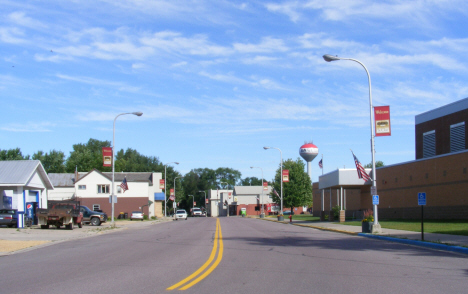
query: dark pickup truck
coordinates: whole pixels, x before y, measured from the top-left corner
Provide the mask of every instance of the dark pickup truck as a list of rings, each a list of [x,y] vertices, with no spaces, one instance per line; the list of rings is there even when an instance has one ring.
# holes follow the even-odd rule
[[[75,224],[82,228],[82,223],[83,215],[80,211],[80,202],[71,200],[58,201],[54,201],[50,200],[48,203],[48,208],[38,208],[37,211],[38,222],[42,229],[48,229],[50,225],[56,226],[58,228],[64,226],[68,229],[72,230]]]
[[[80,209],[81,213],[83,214],[83,218],[82,222],[90,224],[96,226],[100,226],[102,222],[103,223],[107,221],[107,214],[102,212],[94,211],[90,210],[89,208],[85,206],[81,206]]]

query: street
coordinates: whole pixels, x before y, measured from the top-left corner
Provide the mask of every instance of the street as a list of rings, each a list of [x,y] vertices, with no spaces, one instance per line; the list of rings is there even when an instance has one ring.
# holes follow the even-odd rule
[[[91,237],[64,242],[0,258],[1,281],[1,293],[160,293],[179,292],[182,286],[168,289],[189,277],[203,266],[207,265],[199,274],[205,276],[186,289],[188,293],[398,293],[464,293],[468,284],[468,259],[464,255],[377,240],[256,219],[235,217],[221,218],[192,218],[129,229]]]

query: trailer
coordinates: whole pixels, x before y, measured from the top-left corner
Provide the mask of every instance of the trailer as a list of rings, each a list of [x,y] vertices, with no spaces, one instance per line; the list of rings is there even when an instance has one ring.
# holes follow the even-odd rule
[[[49,200],[48,203],[48,208],[38,208],[36,214],[38,218],[38,223],[42,229],[48,229],[51,225],[59,228],[64,225],[67,229],[72,230],[74,225],[78,225],[82,229],[82,223],[83,215],[80,209],[80,202],[72,200],[56,201]]]

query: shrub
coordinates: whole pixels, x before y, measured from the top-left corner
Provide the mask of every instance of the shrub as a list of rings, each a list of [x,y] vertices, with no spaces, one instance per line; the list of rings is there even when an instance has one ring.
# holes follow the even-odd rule
[[[339,219],[339,213],[341,209],[341,206],[337,206],[339,205],[335,206],[332,208],[332,212],[334,217],[334,219]]]
[[[362,222],[372,222],[374,221],[373,212],[374,211],[367,209],[369,210],[365,210],[363,214],[363,218]]]

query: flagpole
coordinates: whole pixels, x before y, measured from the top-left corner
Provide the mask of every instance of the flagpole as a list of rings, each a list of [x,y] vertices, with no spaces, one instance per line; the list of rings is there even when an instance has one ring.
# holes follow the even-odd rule
[[[322,204],[322,211],[324,211],[324,189],[321,190],[322,202],[321,200]],[[322,171],[324,170],[323,167],[323,153],[322,156],[320,163],[321,162],[322,175],[322,177],[324,172]],[[320,184],[320,181],[319,182]]]

